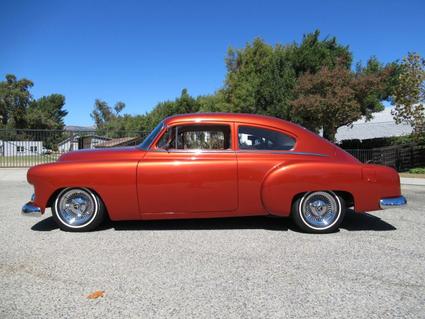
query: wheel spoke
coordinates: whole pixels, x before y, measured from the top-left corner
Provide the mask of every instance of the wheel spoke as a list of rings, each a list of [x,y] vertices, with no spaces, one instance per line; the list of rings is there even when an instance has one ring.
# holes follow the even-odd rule
[[[83,226],[91,221],[95,213],[96,209],[96,205],[92,195],[84,189],[70,189],[60,197],[57,207],[57,211],[58,215],[62,222],[69,226],[78,227]]]
[[[337,219],[339,215],[340,210],[340,206],[339,204],[333,195],[327,192],[319,191],[321,192],[314,192],[306,195],[306,196],[303,200],[301,207],[301,213],[304,221],[311,227],[315,229],[324,229],[328,227],[334,223]]]

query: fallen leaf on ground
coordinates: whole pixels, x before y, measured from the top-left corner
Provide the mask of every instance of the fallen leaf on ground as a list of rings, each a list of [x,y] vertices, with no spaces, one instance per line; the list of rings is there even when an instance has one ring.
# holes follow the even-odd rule
[[[87,296],[88,299],[96,299],[100,297],[104,297],[105,291],[97,290],[99,291],[96,291],[92,293]]]

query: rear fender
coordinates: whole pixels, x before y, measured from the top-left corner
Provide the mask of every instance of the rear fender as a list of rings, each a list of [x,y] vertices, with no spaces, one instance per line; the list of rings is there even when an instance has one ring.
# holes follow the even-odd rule
[[[269,173],[263,182],[261,190],[261,197],[263,205],[266,211],[271,214],[283,216],[290,216],[293,199],[299,194],[312,191],[327,190],[337,191],[350,193],[353,197],[355,202],[362,190],[363,183],[361,165],[357,164],[332,163],[326,162],[310,163],[294,164],[278,167]]]

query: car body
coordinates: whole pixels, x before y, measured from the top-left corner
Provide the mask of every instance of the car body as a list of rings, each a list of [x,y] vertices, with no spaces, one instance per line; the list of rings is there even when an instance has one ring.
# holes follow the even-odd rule
[[[65,190],[80,189],[95,197],[99,202],[92,202],[92,206],[102,205],[107,215],[112,221],[273,215],[286,217],[294,213],[294,203],[309,194],[315,194],[306,208],[315,219],[323,209],[332,204],[353,207],[356,212],[375,211],[386,207],[403,205],[407,202],[401,194],[399,176],[393,168],[383,166],[363,164],[340,148],[301,126],[272,117],[246,114],[216,113],[199,113],[174,116],[164,119],[140,145],[135,147],[75,151],[64,154],[54,163],[40,165],[30,168],[27,176],[28,182],[34,186],[35,196],[23,209],[24,214],[42,214],[48,206],[58,211],[57,198]],[[71,204],[62,198],[63,209],[70,214],[74,206],[81,210],[75,200]],[[327,232],[336,228],[317,229],[307,226],[306,231]],[[71,195],[81,200],[74,191]],[[73,230],[65,225],[60,225],[67,230]]]

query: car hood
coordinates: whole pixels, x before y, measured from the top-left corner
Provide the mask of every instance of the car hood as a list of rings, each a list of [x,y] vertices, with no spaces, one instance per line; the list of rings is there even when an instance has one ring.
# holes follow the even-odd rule
[[[136,147],[123,147],[119,148],[95,149],[88,149],[69,152],[64,154],[60,156],[58,160],[59,162],[70,161],[84,161],[123,160],[139,160],[144,157],[145,151],[140,149]]]

